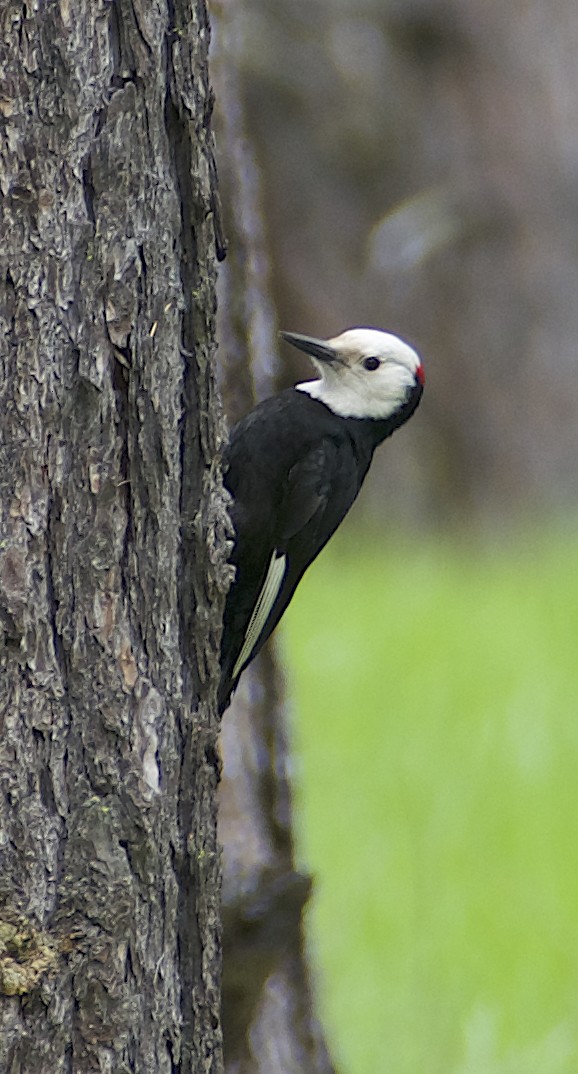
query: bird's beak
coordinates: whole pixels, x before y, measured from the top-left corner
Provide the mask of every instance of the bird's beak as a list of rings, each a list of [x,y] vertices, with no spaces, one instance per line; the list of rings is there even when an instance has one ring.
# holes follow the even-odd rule
[[[332,347],[328,345],[326,341],[319,339],[295,333],[281,331],[280,336],[286,341],[295,347],[301,350],[313,358],[330,365],[340,365],[344,364],[343,360]]]

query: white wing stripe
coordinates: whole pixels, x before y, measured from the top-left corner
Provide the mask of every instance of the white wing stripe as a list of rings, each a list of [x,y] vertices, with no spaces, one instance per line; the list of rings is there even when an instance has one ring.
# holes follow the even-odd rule
[[[243,667],[248,660],[259,639],[281,587],[286,569],[286,554],[278,555],[274,550],[263,586],[257,600],[248,625],[243,645],[232,672],[233,679],[237,677]]]

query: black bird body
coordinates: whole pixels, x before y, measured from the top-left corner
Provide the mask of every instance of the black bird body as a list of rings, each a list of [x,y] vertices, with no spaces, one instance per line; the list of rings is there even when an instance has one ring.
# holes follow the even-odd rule
[[[232,560],[237,572],[226,603],[222,645],[219,708],[224,711],[244,667],[255,657],[278,623],[306,569],[329,540],[355,500],[369,468],[375,448],[409,418],[418,405],[422,390],[422,377],[403,392],[403,401],[385,418],[358,418],[339,415],[320,399],[311,397],[307,390],[290,388],[261,403],[234,427],[224,457],[224,483],[232,497],[230,512],[236,536]],[[309,338],[289,336],[290,341]]]

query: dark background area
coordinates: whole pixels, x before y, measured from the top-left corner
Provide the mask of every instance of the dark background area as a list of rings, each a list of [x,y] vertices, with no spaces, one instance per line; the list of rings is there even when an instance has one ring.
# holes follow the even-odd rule
[[[427,394],[418,417],[376,462],[365,509],[395,500],[395,514],[424,523],[493,527],[520,518],[535,522],[576,507],[578,282],[578,67],[578,15],[571,0],[550,4],[540,0],[372,0],[362,2],[248,0],[234,13],[246,131],[258,165],[264,225],[263,245],[270,259],[270,288],[281,328],[330,336],[351,325],[368,324],[398,332],[421,350],[427,369]],[[280,383],[310,375],[307,363],[284,349]]]

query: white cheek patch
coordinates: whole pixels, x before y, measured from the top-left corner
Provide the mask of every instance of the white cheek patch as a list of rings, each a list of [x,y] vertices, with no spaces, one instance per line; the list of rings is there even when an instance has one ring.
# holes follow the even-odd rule
[[[282,585],[286,568],[286,555],[280,555],[274,550],[263,585],[258,597],[249,622],[243,645],[232,672],[233,679],[235,679],[249,659],[261,635]]]
[[[387,370],[382,368],[381,372],[360,374],[351,370],[344,371],[340,376],[297,384],[295,388],[322,402],[337,415],[346,418],[371,419],[386,419],[396,412],[405,401],[409,390],[415,381],[414,374],[400,365],[392,365]]]

